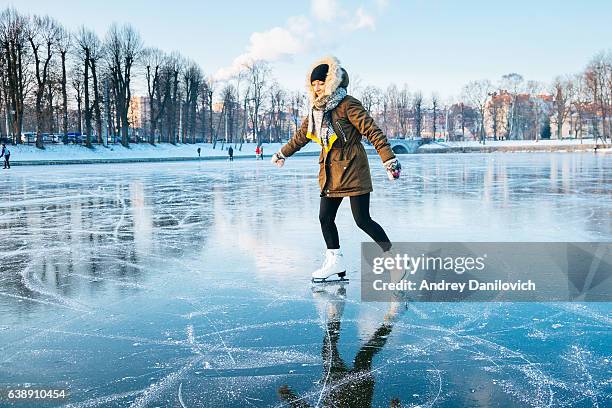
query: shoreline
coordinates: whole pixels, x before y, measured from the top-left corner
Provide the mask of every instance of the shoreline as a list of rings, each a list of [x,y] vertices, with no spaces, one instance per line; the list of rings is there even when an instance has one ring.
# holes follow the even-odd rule
[[[219,150],[211,151],[210,147],[202,143],[203,153],[201,157],[193,156],[193,150],[199,145],[169,146],[157,146],[149,147],[141,145],[136,145],[128,149],[116,146],[110,149],[97,147],[85,150],[83,146],[65,145],[59,145],[51,146],[45,150],[37,150],[32,146],[12,146],[14,160],[11,160],[11,166],[62,165],[111,164],[149,162],[170,162],[222,160],[229,161],[225,150]],[[517,141],[507,141],[497,145],[493,142],[482,146],[476,142],[455,142],[445,143],[437,142],[419,146],[413,153],[404,153],[405,155],[416,154],[477,153],[540,152],[560,153],[565,152],[591,152],[601,154],[612,154],[612,147],[590,141],[583,143],[578,143],[573,139],[558,141],[531,142]],[[294,157],[319,156],[320,148],[312,144],[306,146],[300,151],[295,153]],[[255,159],[254,154],[243,151],[235,151],[234,160]],[[280,148],[281,144],[264,144],[265,151],[274,152]],[[376,155],[377,153],[371,145],[364,145],[367,155]],[[269,160],[272,153],[264,153],[264,160]]]
[[[111,158],[90,159],[42,160],[33,160],[11,161],[11,167],[16,166],[54,165],[104,164],[136,163],[143,162],[174,162],[197,161],[201,161],[222,160],[229,161],[228,156],[215,155],[217,156],[185,157],[178,156],[176,157],[155,157]],[[319,156],[320,152],[298,152],[293,156]],[[240,155],[232,157],[234,160],[255,159],[252,155]],[[264,155],[264,160],[270,159],[271,155]]]
[[[429,145],[425,145],[421,146],[417,149],[417,153],[483,153],[506,152],[562,152],[595,151],[603,153],[609,153],[612,149],[609,145],[607,146],[600,143],[596,144],[587,142],[582,144],[519,144],[514,146],[510,145],[502,145],[488,144],[476,146],[444,146],[436,147]]]

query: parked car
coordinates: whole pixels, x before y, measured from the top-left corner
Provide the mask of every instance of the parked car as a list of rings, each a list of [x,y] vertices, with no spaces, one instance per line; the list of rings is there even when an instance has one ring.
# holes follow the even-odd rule
[[[64,136],[62,141],[64,144],[68,144],[72,143],[77,144],[81,144],[83,139],[81,133],[77,132],[69,132]]]
[[[21,142],[27,144],[36,142],[36,132],[23,132],[21,135]]]

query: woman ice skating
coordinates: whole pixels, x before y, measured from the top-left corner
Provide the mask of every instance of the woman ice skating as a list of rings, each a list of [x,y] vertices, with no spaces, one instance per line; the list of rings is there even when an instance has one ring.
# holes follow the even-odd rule
[[[385,136],[365,109],[359,100],[346,94],[349,81],[348,74],[335,57],[326,57],[313,65],[307,76],[307,88],[310,101],[309,113],[294,136],[273,156],[271,161],[279,167],[284,165],[285,160],[312,140],[322,146],[319,162],[320,205],[319,218],[327,248],[323,265],[312,274],[312,281],[316,283],[345,279],[346,275],[335,218],[343,197],[349,197],[353,216],[357,225],[371,237],[388,256],[392,245],[383,228],[372,219],[369,212],[370,194],[373,189],[367,155],[361,141],[364,135],[376,149],[391,180],[399,179],[401,167]]]

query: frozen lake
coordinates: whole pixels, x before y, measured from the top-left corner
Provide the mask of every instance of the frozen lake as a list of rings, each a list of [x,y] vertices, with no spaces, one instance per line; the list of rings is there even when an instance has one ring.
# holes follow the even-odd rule
[[[560,406],[583,407],[612,405],[611,303],[516,303],[415,303],[404,305],[360,302],[359,267],[360,242],[370,239],[354,225],[347,199],[341,206],[337,222],[351,282],[344,286],[329,285],[321,291],[312,291],[309,276],[322,262],[324,246],[318,220],[317,158],[289,158],[284,168],[278,170],[266,160],[105,165],[16,167],[3,175],[0,213],[0,386],[69,387],[68,407],[325,406],[385,407],[394,406]],[[587,153],[513,153],[503,154],[402,155],[403,178],[394,183],[387,180],[378,157],[370,157],[374,186],[371,213],[394,241],[612,241],[612,156]]]

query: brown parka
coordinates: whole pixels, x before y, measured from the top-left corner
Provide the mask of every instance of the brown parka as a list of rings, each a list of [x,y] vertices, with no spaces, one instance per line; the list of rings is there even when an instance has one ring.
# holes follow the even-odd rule
[[[319,157],[319,181],[321,197],[341,197],[361,195],[373,191],[368,159],[362,141],[362,137],[366,137],[376,149],[383,163],[395,157],[386,137],[365,109],[359,100],[348,94],[331,113],[332,125],[338,138],[327,153],[323,148]],[[281,153],[288,158],[312,140],[307,137],[308,120],[308,115],[303,121],[300,128],[282,148]]]

